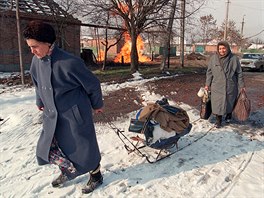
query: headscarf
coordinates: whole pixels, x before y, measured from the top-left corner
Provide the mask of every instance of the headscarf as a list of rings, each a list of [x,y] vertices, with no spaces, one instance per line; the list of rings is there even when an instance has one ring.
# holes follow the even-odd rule
[[[217,45],[217,53],[219,60],[219,61],[223,68],[225,73],[227,73],[229,69],[228,65],[230,60],[230,59],[233,55],[231,51],[230,46],[228,43],[229,42],[224,41],[220,41]],[[223,54],[223,56],[219,54],[219,46],[221,45],[226,47],[226,52],[224,56]]]
[[[219,57],[219,58],[223,58],[228,56],[231,52],[230,46],[229,46],[228,42],[224,41],[220,41],[217,45],[217,53]],[[219,47],[220,45],[225,46],[226,50],[226,54],[223,56],[222,57],[219,53]]]

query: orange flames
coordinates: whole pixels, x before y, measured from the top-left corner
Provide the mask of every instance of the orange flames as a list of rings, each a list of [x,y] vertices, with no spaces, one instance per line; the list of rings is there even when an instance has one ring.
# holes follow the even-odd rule
[[[130,55],[131,53],[131,39],[129,34],[125,32],[124,36],[125,40],[125,44],[124,45],[121,49],[120,53],[114,58],[114,62],[119,62],[130,63],[131,61]],[[137,44],[138,56],[139,62],[144,62],[151,61],[151,59],[143,54],[144,47],[144,43],[141,37],[139,35],[136,42]],[[123,13],[129,13],[129,7],[125,4],[120,3],[119,2],[118,7]],[[103,61],[104,59],[104,54],[102,50],[100,50],[100,51],[98,54],[98,60]],[[114,16],[115,16],[115,12],[110,13]],[[123,62],[122,60],[123,58]]]
[[[119,54],[115,57],[114,62],[122,62],[122,56],[123,58],[124,63],[130,63],[131,61],[130,57],[131,51],[131,39],[128,33],[125,33],[125,43],[121,50]],[[150,61],[150,58],[144,55],[143,56],[144,43],[141,37],[139,36],[138,35],[137,42],[137,48],[138,52],[139,62],[145,62]]]
[[[104,60],[104,56],[105,52],[104,50],[100,50],[97,56],[97,60],[99,61],[103,61]]]

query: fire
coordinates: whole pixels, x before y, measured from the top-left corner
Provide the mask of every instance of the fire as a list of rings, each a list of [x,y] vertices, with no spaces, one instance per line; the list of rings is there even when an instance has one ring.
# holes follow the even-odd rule
[[[97,56],[97,60],[99,61],[103,61],[104,59],[104,52],[105,54],[104,50],[100,50]]]
[[[122,62],[122,56],[123,58],[123,62],[126,63],[130,63],[131,61],[130,57],[131,51],[131,39],[128,33],[127,33],[123,36],[125,36],[125,43],[121,50],[119,54],[115,57],[114,62]],[[143,56],[144,43],[141,37],[139,36],[138,35],[137,42],[137,46],[138,52],[139,62],[145,62],[150,61],[150,58],[144,55]]]

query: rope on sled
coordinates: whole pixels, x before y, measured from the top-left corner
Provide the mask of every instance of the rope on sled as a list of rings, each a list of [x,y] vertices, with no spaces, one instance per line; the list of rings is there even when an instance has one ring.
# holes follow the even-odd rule
[[[150,162],[147,155],[142,153],[139,149],[144,147],[146,146],[143,146],[139,148],[138,149],[137,145],[133,144],[133,142],[123,134],[124,132],[125,131],[121,130],[112,123],[114,122],[108,121],[107,122],[108,124],[111,129],[113,129],[119,138],[123,143],[126,150],[130,153],[135,152],[133,151],[137,151],[140,156],[144,158],[146,158],[147,161]],[[121,137],[121,136],[129,142],[133,147],[133,149],[129,147]],[[100,114],[107,120],[107,116],[103,113]]]

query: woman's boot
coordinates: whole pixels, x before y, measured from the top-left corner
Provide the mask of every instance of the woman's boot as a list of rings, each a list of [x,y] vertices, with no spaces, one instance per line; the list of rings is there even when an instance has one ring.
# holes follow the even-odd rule
[[[93,191],[100,186],[103,182],[103,177],[100,171],[100,164],[94,171],[90,172],[90,178],[88,182],[84,188],[82,189],[82,193],[85,194],[91,193]]]
[[[222,115],[216,115],[216,121],[215,126],[216,128],[220,128],[221,127],[222,119]]]
[[[52,181],[52,187],[54,187],[54,188],[62,186],[65,182],[69,181],[69,180],[66,174],[61,172],[61,173],[56,179]]]
[[[230,123],[230,122],[232,118],[232,113],[227,113],[226,118],[225,116],[225,121],[226,123]]]

